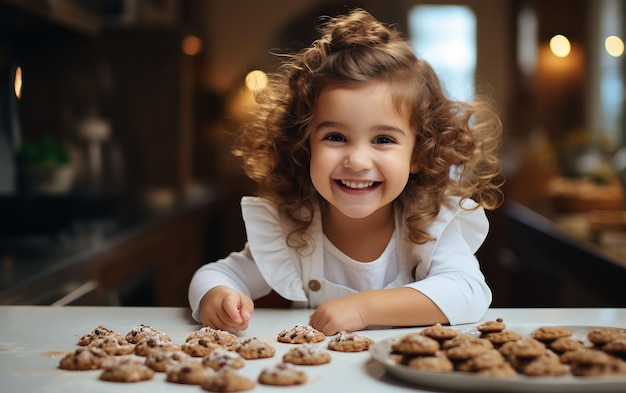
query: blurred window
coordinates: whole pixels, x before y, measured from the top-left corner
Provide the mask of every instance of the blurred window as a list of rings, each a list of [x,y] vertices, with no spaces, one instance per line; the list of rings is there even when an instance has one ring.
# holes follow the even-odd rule
[[[620,124],[624,97],[622,69],[622,62],[623,56],[621,53],[617,56],[611,55],[605,47],[605,43],[604,39],[609,36],[616,35],[620,36],[623,34],[621,21],[622,9],[622,5],[620,1],[616,0],[609,0],[601,2],[600,37],[598,47],[598,53],[600,65],[600,98],[601,102],[599,107],[601,111],[599,119],[601,124],[599,125],[602,131],[612,133],[616,139],[620,138],[619,132],[621,128]]]
[[[474,80],[476,65],[476,16],[469,7],[454,5],[419,5],[412,8],[409,13],[409,26],[410,38],[414,50],[417,56],[429,62],[438,75],[449,98],[463,101],[472,100],[475,93],[475,85]]]

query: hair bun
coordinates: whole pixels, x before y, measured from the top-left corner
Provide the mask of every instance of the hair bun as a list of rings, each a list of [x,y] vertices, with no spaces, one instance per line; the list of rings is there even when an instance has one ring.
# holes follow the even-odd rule
[[[365,11],[359,10],[343,17],[335,18],[333,22],[330,22],[322,26],[322,31],[330,47],[336,50],[351,48],[355,46],[372,46],[389,43],[391,36],[391,30],[379,22],[370,14]]]

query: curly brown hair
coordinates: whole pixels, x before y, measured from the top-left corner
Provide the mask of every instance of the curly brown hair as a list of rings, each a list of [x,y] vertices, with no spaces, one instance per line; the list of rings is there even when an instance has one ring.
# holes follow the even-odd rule
[[[410,240],[418,244],[433,239],[425,230],[438,214],[447,194],[474,200],[486,209],[494,209],[502,203],[499,151],[502,131],[500,120],[487,101],[467,103],[449,100],[443,93],[438,77],[428,63],[416,57],[409,44],[394,26],[383,24],[361,8],[342,16],[322,19],[319,28],[322,36],[310,46],[297,53],[288,55],[278,71],[269,77],[269,86],[256,96],[257,104],[252,120],[244,126],[234,145],[233,154],[242,157],[245,173],[258,184],[258,193],[276,204],[280,212],[294,224],[294,230],[289,237],[290,245],[296,247],[304,245],[303,238],[313,218],[314,208],[320,197],[310,181],[310,127],[314,105],[321,91],[330,86],[358,86],[377,81],[384,81],[391,86],[395,104],[401,112],[409,115],[411,128],[417,136],[412,159],[419,165],[419,173],[412,175],[397,201],[410,211],[407,220]]]

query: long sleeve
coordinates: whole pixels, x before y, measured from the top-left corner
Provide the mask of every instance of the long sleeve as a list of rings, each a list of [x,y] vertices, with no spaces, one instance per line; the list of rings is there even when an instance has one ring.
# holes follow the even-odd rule
[[[426,276],[420,280],[406,285],[421,292],[430,298],[441,310],[446,316],[451,324],[470,323],[478,321],[484,314],[491,303],[492,295],[490,290],[486,283],[475,254],[487,235],[488,229],[488,223],[483,208],[473,211],[459,212],[447,224],[439,236],[433,251],[429,270]]]
[[[246,227],[247,243],[242,251],[232,253],[225,258],[205,265],[199,268],[194,275],[190,283],[188,296],[193,318],[199,321],[199,305],[202,298],[209,290],[217,286],[227,286],[245,294],[254,300],[268,294],[272,289],[285,298],[299,303],[307,300],[303,287],[300,268],[300,257],[294,249],[287,246],[286,237],[288,230],[284,228],[276,207],[268,201],[257,197],[243,197],[241,202],[243,219]]]
[[[271,289],[269,285],[264,280],[246,245],[242,251],[232,253],[225,258],[215,262],[206,264],[197,270],[190,283],[188,295],[192,313],[192,317],[196,320],[200,321],[199,312],[199,307],[202,297],[211,289],[217,286],[227,286],[237,290],[247,295],[253,299],[258,298],[269,293]]]

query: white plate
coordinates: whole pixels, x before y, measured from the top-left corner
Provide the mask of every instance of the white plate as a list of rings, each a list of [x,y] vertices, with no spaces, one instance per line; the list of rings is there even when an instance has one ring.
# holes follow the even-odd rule
[[[572,376],[556,377],[530,377],[521,375],[511,378],[502,378],[486,377],[464,372],[453,372],[441,373],[420,371],[397,363],[389,357],[392,344],[407,333],[378,341],[368,349],[372,357],[383,365],[388,373],[412,384],[420,387],[453,390],[467,392],[520,392],[524,393],[549,392],[569,393],[576,392],[626,392],[626,376],[606,377],[576,377]],[[581,339],[587,343],[586,333],[596,326],[584,326],[558,325],[567,327],[574,333],[573,338]],[[507,329],[515,330],[526,337],[536,328],[548,325],[526,324],[507,325]],[[474,324],[455,328],[458,332],[475,335],[479,334]]]

